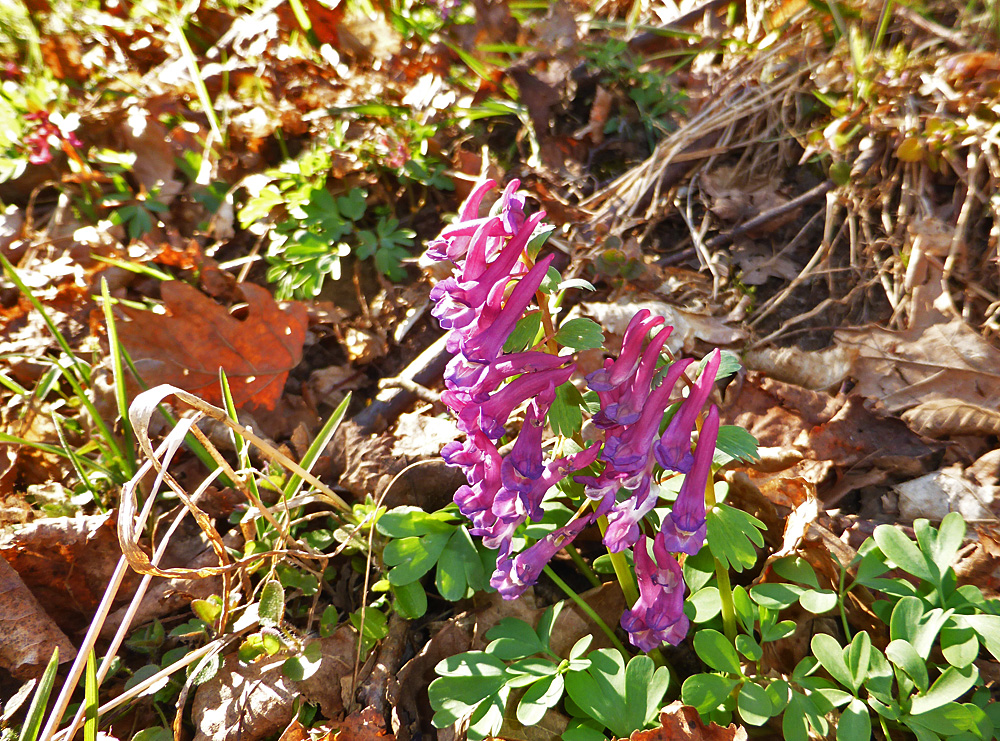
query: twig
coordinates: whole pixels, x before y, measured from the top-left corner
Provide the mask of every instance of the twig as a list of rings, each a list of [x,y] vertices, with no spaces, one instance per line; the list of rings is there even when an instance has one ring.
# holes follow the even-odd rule
[[[415,393],[402,387],[402,383],[408,381],[425,386],[431,383],[441,376],[452,355],[445,347],[446,337],[442,336],[416,358],[393,380],[399,382],[399,388],[383,389],[371,404],[355,416],[351,421],[361,430],[370,435],[385,430],[390,422],[418,397]]]
[[[759,227],[804,205],[819,199],[836,187],[834,183],[828,180],[791,200],[774,208],[764,212],[724,233],[717,235],[705,243],[705,247],[710,250],[729,244],[734,238]]]

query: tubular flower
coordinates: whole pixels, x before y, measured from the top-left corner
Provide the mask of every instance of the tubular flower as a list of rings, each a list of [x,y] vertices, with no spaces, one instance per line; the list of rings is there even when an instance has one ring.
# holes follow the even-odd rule
[[[666,470],[672,470],[686,473],[690,470],[693,462],[691,450],[691,438],[697,417],[708,399],[716,379],[721,362],[721,354],[717,348],[709,357],[703,372],[693,387],[690,394],[674,415],[654,449],[654,453],[658,463]]]
[[[461,512],[471,520],[473,534],[482,536],[486,545],[499,551],[498,570],[493,579],[505,598],[514,598],[535,581],[548,559],[592,520],[583,518],[547,537],[520,554],[510,554],[513,531],[528,519],[541,520],[543,499],[547,491],[565,477],[591,465],[600,453],[599,444],[576,454],[546,462],[542,447],[545,418],[555,397],[555,389],[570,379],[576,368],[567,358],[536,351],[504,353],[502,348],[534,298],[555,255],[531,263],[522,255],[545,214],[524,215],[525,198],[517,192],[517,180],[507,186],[490,216],[478,217],[484,195],[496,184],[490,181],[477,186],[460,210],[459,219],[428,245],[427,256],[454,262],[453,276],[437,283],[430,293],[435,305],[432,313],[447,331],[446,347],[456,355],[445,371],[445,390],[441,398],[457,417],[459,429],[467,435],[466,443],[451,442],[441,452],[447,464],[462,468],[469,483],[456,491],[455,500]],[[521,430],[505,459],[494,442],[506,434],[507,419],[524,404],[528,404]]]
[[[513,556],[505,556],[498,560],[497,567],[489,583],[507,600],[514,599],[522,595],[527,588],[536,582],[544,567],[558,551],[564,547],[596,519],[596,513],[592,513],[553,531],[522,552]]]
[[[713,404],[706,417],[699,436],[690,471],[686,474],[677,498],[657,537],[665,549],[671,552],[681,552],[694,556],[703,546],[707,532],[705,493],[711,471],[712,461],[719,429],[719,411]]]
[[[653,543],[653,558],[648,553],[647,537],[642,535],[637,542],[634,551],[634,561],[640,596],[634,605],[622,617],[621,626],[629,635],[630,642],[645,653],[666,642],[676,646],[686,636],[689,626],[689,619],[684,615],[683,606],[685,588],[682,571],[678,561],[655,539]]]

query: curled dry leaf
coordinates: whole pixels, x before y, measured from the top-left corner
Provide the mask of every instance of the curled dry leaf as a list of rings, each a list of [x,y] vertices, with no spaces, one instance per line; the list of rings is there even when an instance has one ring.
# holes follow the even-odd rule
[[[836,346],[820,351],[805,351],[793,346],[785,348],[765,348],[748,351],[743,358],[745,366],[750,370],[759,371],[772,378],[814,390],[824,390],[840,384],[848,374],[858,353],[857,349],[840,346]]]
[[[930,437],[937,438],[954,435],[1000,435],[1000,414],[997,410],[953,399],[935,399],[921,404],[903,413],[902,418],[915,432]]]
[[[166,383],[191,392],[215,404],[222,402],[218,376],[220,368],[226,372],[236,406],[273,408],[282,393],[288,373],[301,359],[307,324],[306,309],[296,302],[282,310],[264,288],[251,284],[242,284],[241,289],[248,306],[246,319],[239,320],[225,308],[192,287],[180,281],[162,283],[161,294],[169,314],[162,315],[118,305],[118,314],[129,319],[118,323],[118,334],[148,386]]]
[[[227,656],[215,677],[199,686],[194,697],[193,717],[197,726],[195,741],[212,741],[225,738],[240,738],[244,741],[255,741],[281,732],[287,728],[294,715],[295,699],[301,697],[312,703],[319,704],[322,714],[336,718],[344,709],[342,683],[351,681],[355,655],[355,632],[348,626],[342,626],[331,636],[320,639],[321,659],[318,670],[307,680],[296,682],[283,675],[282,664],[289,656],[282,654],[247,664],[240,662],[236,653]]]
[[[919,476],[937,447],[916,436],[901,420],[885,416],[857,395],[831,396],[765,377],[751,371],[723,413],[725,423],[743,427],[756,437],[761,447],[797,453],[802,458],[796,462],[794,456],[787,456],[788,468],[773,467],[769,470],[749,469],[748,475],[770,499],[765,483],[778,495],[782,492],[784,480],[799,479],[808,486],[802,493],[808,496],[810,487],[820,487],[831,484],[833,474],[851,471],[860,467],[905,476]],[[795,495],[788,501],[774,501],[785,506],[794,506],[803,500],[801,495]],[[772,456],[777,463],[781,456]]]
[[[695,708],[683,705],[680,701],[675,701],[665,708],[660,715],[661,728],[632,732],[628,741],[745,741],[749,738],[747,732],[743,727],[731,724],[727,727],[722,727],[713,722],[706,726]]]
[[[857,348],[859,354],[852,367],[851,375],[858,381],[857,391],[864,396],[880,400],[890,412],[898,412],[932,400],[952,399],[987,408],[995,409],[1000,398],[1000,351],[984,339],[959,318],[950,322],[896,332],[871,327],[837,331],[835,337],[841,346]]]
[[[898,505],[900,521],[908,523],[922,517],[938,522],[950,512],[957,511],[967,520],[989,520],[994,518],[993,506],[1000,488],[994,483],[983,484],[964,474],[960,465],[956,464],[934,472],[896,485],[894,490],[898,496]]]
[[[10,672],[14,678],[23,681],[40,676],[55,648],[59,648],[60,664],[72,660],[76,654],[74,646],[38,602],[26,586],[17,572],[4,559],[0,557],[0,667]]]

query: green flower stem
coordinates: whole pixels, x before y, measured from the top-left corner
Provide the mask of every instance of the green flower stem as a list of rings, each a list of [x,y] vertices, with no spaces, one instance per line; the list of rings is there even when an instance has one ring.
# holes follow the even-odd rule
[[[553,582],[605,633],[616,649],[620,652],[627,661],[631,656],[614,632],[592,608],[565,582],[554,572],[550,566],[546,565],[543,570]]]
[[[582,557],[579,552],[573,544],[567,544],[564,549],[577,567],[590,584],[595,588],[602,586],[602,583],[591,567]]]
[[[621,587],[626,600],[627,605],[630,609],[639,598],[638,588],[635,581],[625,556],[623,552],[614,553],[609,550],[609,556],[617,578]],[[603,537],[608,526],[608,522],[605,516],[598,517],[598,523]]]
[[[735,643],[737,634],[736,611],[728,569],[713,555],[721,605],[721,610],[725,635],[731,643]],[[711,511],[716,504],[714,489],[714,475],[710,475],[707,480],[705,494],[707,511]]]

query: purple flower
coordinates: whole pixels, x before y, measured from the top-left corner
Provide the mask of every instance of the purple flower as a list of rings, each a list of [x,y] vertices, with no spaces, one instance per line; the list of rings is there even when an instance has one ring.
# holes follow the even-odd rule
[[[652,454],[653,441],[659,431],[659,426],[675,385],[680,376],[692,361],[685,359],[676,362],[670,366],[662,383],[650,393],[643,407],[641,415],[634,424],[626,426],[620,434],[607,436],[602,458],[613,466],[616,471],[632,473],[645,469],[652,463]]]
[[[492,576],[490,583],[505,600],[515,599],[523,594],[525,590],[536,582],[545,566],[557,552],[574,539],[579,533],[593,522],[596,517],[594,512],[555,530],[525,550],[514,556],[505,555],[498,561],[496,570]]]
[[[526,373],[549,370],[564,366],[569,362],[569,358],[557,356],[537,351],[528,351],[503,355],[486,363],[470,362],[461,355],[456,355],[449,363],[444,374],[445,382],[452,388],[473,388],[478,392],[493,392],[505,378]]]
[[[665,321],[663,317],[650,317],[649,309],[641,309],[634,316],[626,329],[618,358],[610,363],[606,363],[604,368],[587,375],[586,379],[589,387],[595,391],[607,391],[622,384],[631,377],[641,354],[643,342],[649,330]]]
[[[614,505],[608,515],[608,524],[603,540],[609,552],[620,552],[635,544],[641,535],[640,522],[656,505],[659,499],[658,490],[652,488],[651,476],[646,475],[641,478],[639,485],[629,498]]]
[[[667,551],[696,555],[703,545],[707,531],[705,494],[709,479],[719,428],[719,413],[714,404],[709,411],[702,426],[690,471],[686,474],[679,493],[671,511],[663,523],[657,539]]]
[[[498,439],[505,434],[505,425],[510,415],[516,407],[535,396],[556,387],[569,380],[576,368],[563,368],[526,374],[518,377],[481,403],[470,403],[458,413],[458,426],[461,431],[469,433],[476,430],[482,430],[489,438]],[[456,393],[452,392],[449,398],[454,398]],[[444,392],[443,398],[450,392]]]
[[[668,326],[662,328],[649,344],[643,353],[638,368],[630,379],[611,390],[599,394],[602,398],[602,408],[593,418],[596,425],[605,428],[617,425],[628,425],[638,421],[651,392],[651,384],[657,369],[656,365],[664,345],[673,328]]]
[[[666,430],[654,448],[654,454],[658,463],[665,469],[686,472],[691,469],[693,458],[691,452],[691,437],[697,417],[708,399],[715,381],[721,362],[721,353],[717,348],[709,358],[705,368],[699,379],[693,386],[687,399],[683,402],[670,421]]]
[[[640,596],[634,605],[622,617],[621,626],[629,635],[630,642],[640,650],[648,652],[666,642],[676,646],[686,636],[690,622],[683,612],[684,586],[682,571],[678,562],[655,539],[653,543],[653,559],[648,552],[647,537],[642,535],[636,545],[634,551],[634,561]]]
[[[544,279],[548,269],[555,256],[550,255],[537,263],[526,275],[521,278],[499,311],[484,311],[476,325],[476,334],[463,336],[464,333],[458,333],[457,347],[468,360],[487,362],[498,357],[504,344],[533,298],[536,292]]]
[[[484,195],[496,186],[496,182],[490,178],[477,185],[460,208],[458,218],[454,224],[444,229],[439,237],[428,243],[427,253],[432,259],[457,261],[465,256],[472,235],[478,226],[478,221],[486,221],[489,217],[479,220],[478,215]]]

